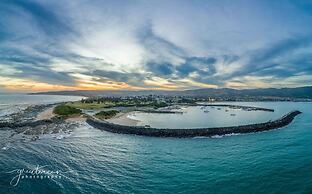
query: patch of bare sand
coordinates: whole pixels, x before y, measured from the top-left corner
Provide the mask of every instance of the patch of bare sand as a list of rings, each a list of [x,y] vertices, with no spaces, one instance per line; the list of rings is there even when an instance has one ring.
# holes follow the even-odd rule
[[[139,122],[139,120],[132,119],[127,116],[134,113],[135,112],[128,112],[126,113],[120,113],[118,114],[114,117],[110,119],[106,119],[107,122],[115,123],[115,124],[131,126],[136,126]]]
[[[66,121],[81,122],[82,122],[86,121],[86,117],[83,116],[85,115],[80,115],[78,116],[70,117],[66,119]]]
[[[53,110],[55,106],[49,108],[47,109],[46,109],[38,114],[36,119],[39,120],[43,120],[50,119],[56,115],[53,113]]]

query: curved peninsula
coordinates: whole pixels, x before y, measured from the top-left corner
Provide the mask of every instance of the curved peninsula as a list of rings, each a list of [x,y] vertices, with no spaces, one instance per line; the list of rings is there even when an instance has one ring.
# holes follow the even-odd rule
[[[104,121],[91,117],[86,120],[88,124],[96,128],[110,132],[124,134],[129,134],[146,136],[163,137],[173,137],[182,138],[202,136],[209,137],[217,135],[221,135],[243,133],[248,133],[266,131],[279,128],[286,126],[292,122],[295,117],[302,113],[296,110],[291,112],[276,120],[263,123],[252,124],[246,125],[226,127],[203,128],[185,129],[164,129],[154,128],[139,126],[130,126],[120,125]]]

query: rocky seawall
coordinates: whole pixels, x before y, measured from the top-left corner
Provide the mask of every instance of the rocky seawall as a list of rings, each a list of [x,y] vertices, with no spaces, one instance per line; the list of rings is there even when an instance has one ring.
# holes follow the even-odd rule
[[[127,126],[115,124],[99,120],[95,118],[88,118],[86,121],[88,124],[96,128],[110,132],[124,134],[129,134],[146,136],[163,137],[171,137],[184,138],[191,137],[204,136],[209,137],[217,135],[222,135],[240,133],[248,133],[266,131],[279,128],[286,126],[292,122],[295,117],[302,113],[296,110],[291,112],[276,120],[263,123],[253,124],[238,126],[224,127],[206,128],[184,129],[167,129],[151,128],[140,126]]]

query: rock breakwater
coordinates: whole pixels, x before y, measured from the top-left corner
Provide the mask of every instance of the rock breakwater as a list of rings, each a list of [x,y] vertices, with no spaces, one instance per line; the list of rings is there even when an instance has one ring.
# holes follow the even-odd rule
[[[139,126],[127,126],[115,124],[99,120],[95,118],[88,118],[86,121],[88,124],[96,128],[107,131],[115,133],[126,134],[140,135],[144,136],[165,137],[176,137],[181,138],[202,136],[211,137],[211,136],[220,135],[257,132],[266,131],[279,128],[286,126],[292,122],[295,117],[302,113],[296,110],[291,112],[276,120],[263,123],[252,124],[246,125],[226,127],[203,128],[185,129],[164,129],[154,128]]]

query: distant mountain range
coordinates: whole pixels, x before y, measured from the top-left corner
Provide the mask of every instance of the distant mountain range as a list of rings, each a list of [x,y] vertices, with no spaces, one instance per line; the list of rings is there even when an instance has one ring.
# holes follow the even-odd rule
[[[201,89],[189,90],[175,91],[153,90],[142,90],[138,91],[118,90],[88,90],[66,91],[58,91],[48,92],[30,93],[36,95],[40,94],[49,95],[58,95],[85,96],[89,97],[96,96],[129,96],[152,95],[158,95],[179,96],[202,97],[220,98],[229,99],[231,98],[236,99],[247,99],[245,98],[254,99],[260,98],[263,99],[276,99],[280,98],[303,99],[312,99],[312,86],[306,86],[308,87],[286,88],[278,88],[256,89],[243,89],[241,90],[225,88],[215,89]]]

